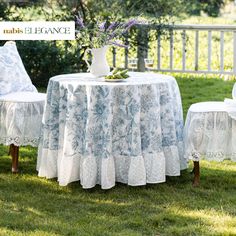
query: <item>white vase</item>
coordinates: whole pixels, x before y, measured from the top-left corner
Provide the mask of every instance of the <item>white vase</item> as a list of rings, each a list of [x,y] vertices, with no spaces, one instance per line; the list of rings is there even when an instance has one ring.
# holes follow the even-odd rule
[[[109,46],[105,46],[100,48],[87,49],[85,53],[85,56],[89,50],[90,52],[91,50],[92,58],[92,62],[91,66],[85,58],[85,60],[88,66],[88,71],[96,77],[100,77],[108,75],[110,71],[110,67],[109,66],[106,58],[106,54],[108,47]]]

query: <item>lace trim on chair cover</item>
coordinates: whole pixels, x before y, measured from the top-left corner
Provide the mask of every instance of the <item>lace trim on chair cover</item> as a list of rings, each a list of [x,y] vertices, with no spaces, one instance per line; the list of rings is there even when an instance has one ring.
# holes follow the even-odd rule
[[[236,161],[236,153],[228,154],[224,154],[224,153],[220,151],[218,152],[212,152],[202,153],[202,154],[198,152],[194,152],[187,154],[187,158],[190,160],[195,161],[200,161],[202,159],[211,161],[211,160],[220,162],[224,160],[229,160]]]
[[[39,138],[37,137],[38,138],[26,137],[22,138],[18,137],[0,137],[0,144],[7,145],[7,146],[13,144],[16,146],[25,146],[30,145],[34,147],[37,147],[39,143]]]
[[[193,161],[200,161],[201,154],[197,152],[192,152],[192,154],[188,155],[189,159],[191,159]]]

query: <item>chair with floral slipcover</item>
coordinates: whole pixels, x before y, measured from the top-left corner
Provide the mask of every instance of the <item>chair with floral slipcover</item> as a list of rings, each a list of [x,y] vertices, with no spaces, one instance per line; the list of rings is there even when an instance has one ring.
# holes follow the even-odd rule
[[[9,41],[0,47],[0,144],[6,145],[10,145],[9,153],[12,155],[12,172],[14,173],[18,172],[18,168],[19,146],[23,146],[27,145],[38,146],[41,129],[42,117],[46,95],[38,92],[32,83],[25,69],[17,49],[15,42]]]

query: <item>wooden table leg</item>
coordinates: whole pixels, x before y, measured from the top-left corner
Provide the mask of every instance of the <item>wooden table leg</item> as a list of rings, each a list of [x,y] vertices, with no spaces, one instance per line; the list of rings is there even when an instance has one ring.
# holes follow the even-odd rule
[[[12,173],[18,173],[19,169],[18,171],[18,167],[19,151],[19,147],[14,145],[15,144],[11,144],[10,147],[10,152],[12,159]]]
[[[196,187],[200,185],[200,168],[199,161],[193,161],[194,165],[194,166],[193,170],[194,174],[193,186]]]

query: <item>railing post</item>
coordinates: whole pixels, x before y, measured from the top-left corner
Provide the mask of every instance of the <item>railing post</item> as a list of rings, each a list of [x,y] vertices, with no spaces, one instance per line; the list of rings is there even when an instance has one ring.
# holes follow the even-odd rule
[[[212,51],[212,33],[210,29],[208,32],[208,71],[211,71],[211,65]]]
[[[233,67],[233,74],[236,75],[236,31],[233,31],[233,64],[234,62]]]
[[[125,69],[129,68],[128,67],[128,57],[129,51],[128,53],[128,48],[125,48]],[[128,45],[128,37],[129,37],[127,32],[125,35],[125,45]]]
[[[161,68],[161,37],[160,33],[158,33],[157,40],[157,70],[160,70]]]
[[[137,40],[138,48],[137,52],[138,62],[138,71],[145,71],[145,64],[144,59],[147,58],[148,52],[148,31],[147,27],[139,27],[138,29]]]
[[[182,68],[183,72],[185,71],[186,67],[186,30],[183,30],[182,35]]]
[[[224,31],[221,31],[220,34],[220,71],[223,72],[224,70]]]
[[[173,31],[171,28],[170,33],[170,62],[169,66],[172,71],[173,67],[173,48],[174,50],[173,43],[174,43],[173,38]]]
[[[113,60],[113,68],[117,67],[116,66],[116,48],[114,47],[112,48]]]
[[[198,64],[199,50],[199,32],[200,31],[196,30],[195,35],[195,69],[194,67],[195,71],[199,71],[198,70],[199,64],[198,66],[199,62]]]

